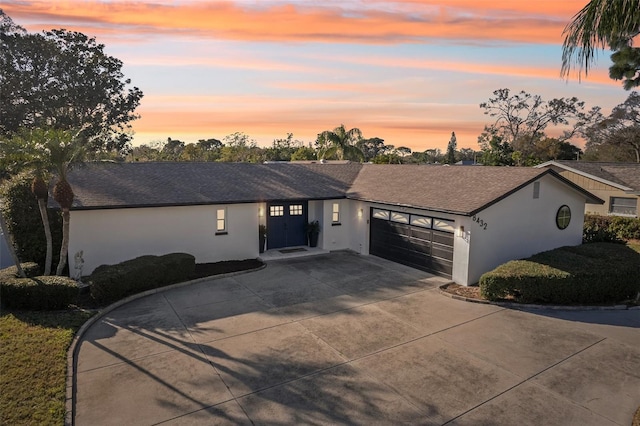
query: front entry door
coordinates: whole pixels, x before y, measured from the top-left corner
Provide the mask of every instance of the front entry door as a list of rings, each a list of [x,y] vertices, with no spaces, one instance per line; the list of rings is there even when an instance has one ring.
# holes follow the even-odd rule
[[[267,204],[267,248],[272,249],[295,246],[302,246],[307,245],[307,238],[305,230],[305,226],[307,222],[308,214],[307,210],[308,204],[305,200],[298,202],[273,202]]]

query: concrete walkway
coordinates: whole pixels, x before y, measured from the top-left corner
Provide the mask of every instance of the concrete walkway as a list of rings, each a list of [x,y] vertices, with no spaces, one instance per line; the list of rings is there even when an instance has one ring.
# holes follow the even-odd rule
[[[346,253],[272,262],[261,271],[208,281],[164,292],[128,303],[105,315],[84,333],[75,362],[75,424],[80,425],[344,424],[559,425],[630,425],[633,413],[640,403],[640,311],[595,311],[583,312],[521,311],[454,300],[440,295],[437,288],[445,280],[381,259]]]

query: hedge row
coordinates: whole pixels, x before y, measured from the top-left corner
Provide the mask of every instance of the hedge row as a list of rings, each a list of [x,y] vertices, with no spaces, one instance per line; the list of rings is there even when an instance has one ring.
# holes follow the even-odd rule
[[[583,242],[621,242],[633,239],[640,239],[640,218],[635,218],[615,216],[585,215],[583,231]]]
[[[106,302],[118,300],[129,295],[179,282],[186,281],[195,269],[195,257],[185,253],[173,253],[161,256],[143,256],[114,265],[104,265],[97,267],[87,281],[90,285],[91,296],[101,302]]]
[[[35,263],[25,263],[21,265],[28,278],[17,278],[17,268],[14,266],[0,271],[0,299],[4,307],[13,309],[34,310],[55,310],[67,308],[69,304],[76,300],[78,293],[77,283],[71,278],[60,276],[39,276],[39,265]]]
[[[508,262],[483,275],[479,282],[481,293],[486,299],[493,300],[509,299],[523,303],[542,303],[570,305],[575,304],[595,304],[614,303],[635,298],[640,290],[640,254],[625,245],[608,243],[595,243],[572,247],[564,247],[537,254],[527,259]]]

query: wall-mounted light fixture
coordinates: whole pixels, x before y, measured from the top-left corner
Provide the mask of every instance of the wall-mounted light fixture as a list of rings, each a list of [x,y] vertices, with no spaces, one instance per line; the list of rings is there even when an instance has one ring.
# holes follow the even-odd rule
[[[264,209],[263,207],[259,207],[258,212],[259,217],[263,217],[264,215]]]
[[[361,207],[358,211],[358,218],[362,218],[363,216],[363,210]]]

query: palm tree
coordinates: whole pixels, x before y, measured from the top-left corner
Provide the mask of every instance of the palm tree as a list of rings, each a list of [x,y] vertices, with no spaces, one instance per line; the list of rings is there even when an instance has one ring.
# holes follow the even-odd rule
[[[45,144],[46,151],[48,151],[48,160],[57,175],[57,180],[53,188],[53,198],[59,205],[62,211],[63,225],[63,234],[59,260],[56,271],[56,275],[61,275],[67,262],[69,239],[70,215],[70,209],[73,203],[74,195],[72,188],[67,179],[67,174],[73,164],[81,159],[82,145],[78,138],[79,132],[74,134],[70,131],[51,130]]]
[[[44,275],[46,276],[50,275],[51,271],[52,256],[53,248],[51,232],[47,209],[48,191],[48,186],[43,177],[43,173],[41,169],[35,171],[35,176],[32,182],[31,188],[32,192],[36,197],[44,229],[47,247],[46,248],[46,255],[44,269]]]
[[[357,128],[353,128],[347,131],[343,124],[331,131],[328,130],[321,133],[318,138],[323,145],[320,151],[320,158],[335,156],[340,160],[346,159],[360,161],[364,158],[364,154],[355,144],[362,139],[362,132]]]
[[[615,50],[630,45],[634,37],[640,33],[640,0],[592,0],[573,17],[571,22],[566,26],[563,32],[564,37],[561,75],[567,78],[573,65],[577,66],[581,74],[583,69],[586,76],[595,59],[596,49],[609,47]]]

